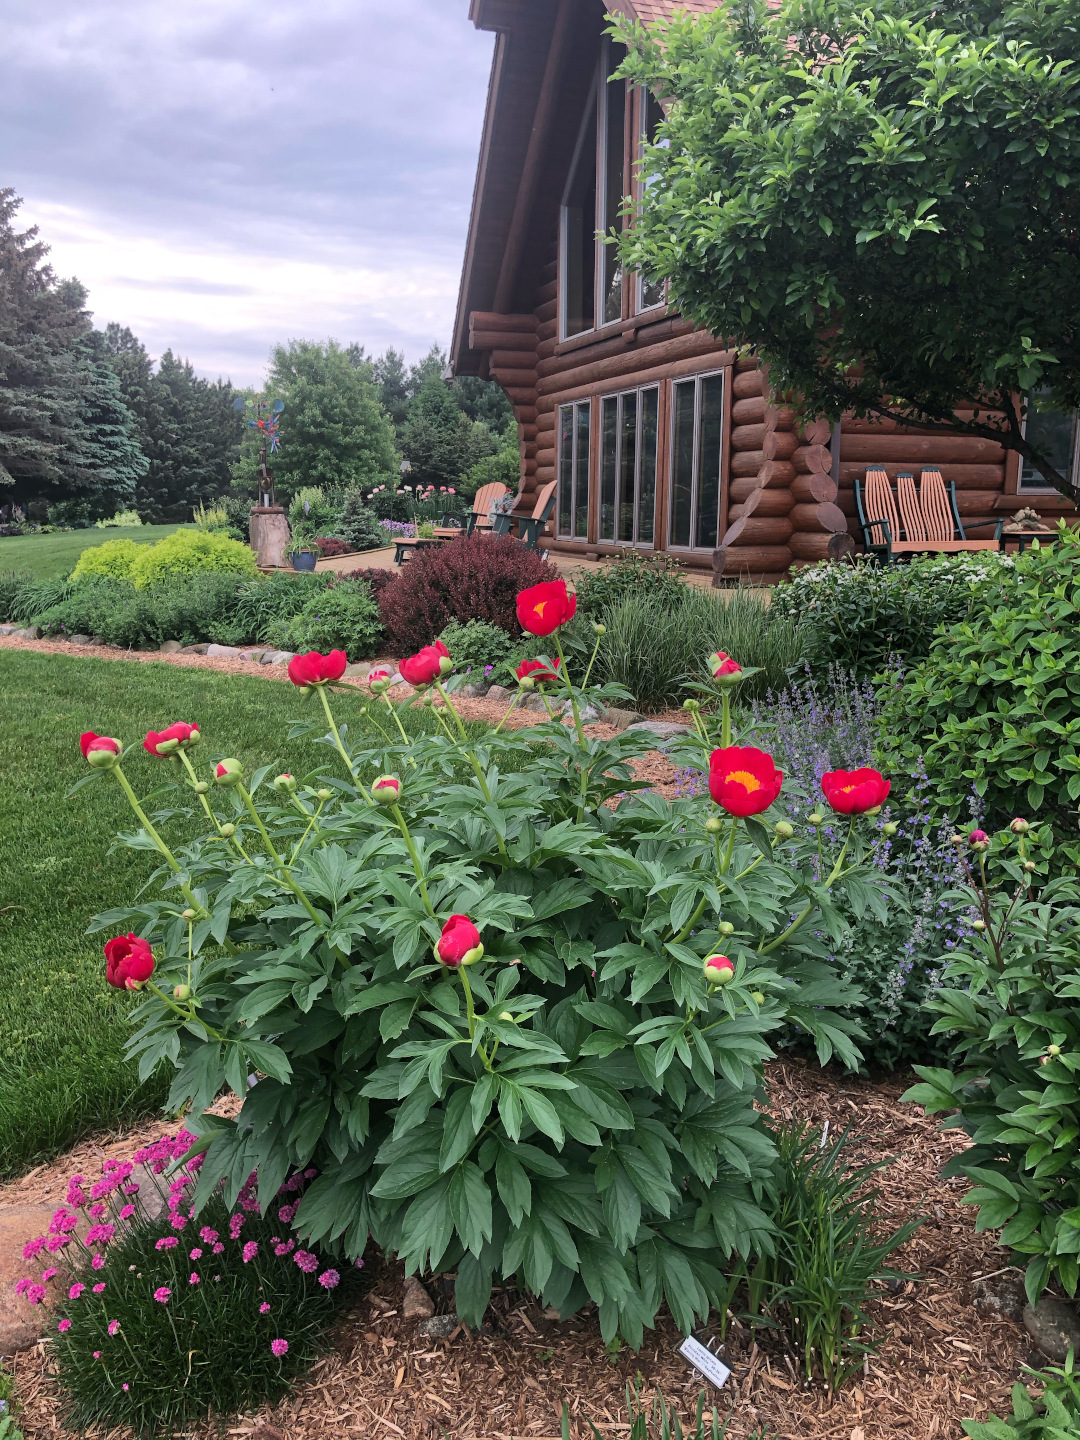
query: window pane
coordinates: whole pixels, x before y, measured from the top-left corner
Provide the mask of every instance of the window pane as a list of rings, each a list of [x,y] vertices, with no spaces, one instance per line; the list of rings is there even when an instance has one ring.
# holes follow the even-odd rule
[[[663,110],[658,101],[651,91],[646,89],[643,94],[643,129],[645,141],[650,144],[656,143],[656,137],[659,126],[664,118]],[[646,309],[663,303],[665,298],[664,282],[653,282],[643,275],[639,279],[639,309]],[[648,193],[647,187],[641,201],[647,203]]]
[[[634,520],[637,437],[637,394],[632,392],[621,397],[623,409],[621,431],[622,436],[619,483],[619,526],[618,541],[625,543],[634,543]]]
[[[590,436],[591,404],[587,402],[574,407],[576,415],[576,438],[574,538],[588,539]]]
[[[559,408],[558,521],[558,535],[569,536],[571,532],[573,458],[573,406],[564,406]]]
[[[606,107],[604,182],[604,212],[602,230],[606,236],[622,230],[619,211],[626,193],[624,124],[626,103],[626,82],[621,81],[605,81],[602,93]],[[622,314],[622,269],[616,245],[603,243],[600,247],[604,322],[620,320]]]
[[[1077,419],[1076,412],[1068,413],[1057,410],[1037,411],[1031,409],[1028,414],[1025,429],[1026,437],[1042,451],[1053,466],[1067,478],[1071,478],[1076,442]],[[1047,488],[1050,483],[1029,459],[1023,459],[1020,480],[1020,488]],[[1046,391],[1035,393],[1033,399]]]
[[[602,402],[602,421],[601,484],[599,539],[613,541],[615,537],[616,492],[618,439],[617,420],[618,402],[617,397],[605,397]]]
[[[674,430],[670,545],[688,547],[691,542],[691,519],[694,449],[694,432],[695,382],[691,381],[673,386],[673,422]]]
[[[721,444],[723,420],[723,376],[714,376],[701,381],[701,398],[700,454],[698,478],[697,535],[695,543],[697,548],[715,549],[717,543],[721,463]]]
[[[564,249],[562,271],[565,335],[570,336],[595,328],[596,147],[595,91],[589,91],[590,118],[581,142],[577,165],[568,190],[563,216],[563,239]]]
[[[656,486],[658,417],[658,390],[652,388],[641,395],[642,418],[641,423],[641,454],[640,459],[637,542],[650,545],[654,542],[654,521]]]

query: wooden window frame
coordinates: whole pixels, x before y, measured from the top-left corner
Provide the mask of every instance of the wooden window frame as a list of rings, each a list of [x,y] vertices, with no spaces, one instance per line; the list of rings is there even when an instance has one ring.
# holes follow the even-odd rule
[[[667,383],[666,488],[664,515],[663,551],[686,556],[712,554],[721,541],[727,527],[728,498],[730,481],[730,441],[733,368],[729,366],[722,366],[683,376],[672,377]],[[672,542],[676,468],[675,445],[676,441],[675,402],[677,387],[692,383],[695,387],[693,449],[693,491],[690,532],[692,542],[697,530],[700,486],[701,388],[705,381],[718,377],[722,380],[720,454],[717,501],[717,538],[713,546],[677,545]]]
[[[622,549],[656,553],[662,528],[663,460],[663,426],[665,382],[653,380],[638,386],[629,386],[597,395],[596,426],[596,511],[595,532],[598,544]],[[615,535],[609,539],[601,534],[601,517],[604,453],[603,419],[605,402],[616,401],[616,488],[618,483],[623,437],[622,417],[625,397],[632,395],[637,397],[635,429],[635,504],[634,539],[627,541],[618,539],[618,503],[615,507]],[[653,537],[651,541],[641,541],[637,536],[639,518],[637,497],[641,476],[641,442],[643,423],[642,397],[649,392],[656,393],[656,444],[653,507]]]
[[[556,496],[554,532],[555,539],[561,542],[587,545],[595,531],[595,515],[598,501],[596,495],[596,449],[594,431],[596,411],[593,396],[577,399],[556,405]],[[578,488],[580,477],[580,458],[577,445],[578,413],[583,407],[588,413],[588,450],[585,459],[585,482],[588,494],[585,537],[572,534],[578,509]],[[565,409],[573,411],[573,433],[569,506],[571,533],[561,533],[563,483],[562,413]]]

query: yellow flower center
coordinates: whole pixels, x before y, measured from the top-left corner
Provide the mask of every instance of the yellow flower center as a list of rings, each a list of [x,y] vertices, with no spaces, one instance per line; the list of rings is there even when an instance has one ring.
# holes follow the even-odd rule
[[[762,783],[757,776],[747,771],[731,771],[724,777],[727,781],[741,784],[751,793],[762,788]]]

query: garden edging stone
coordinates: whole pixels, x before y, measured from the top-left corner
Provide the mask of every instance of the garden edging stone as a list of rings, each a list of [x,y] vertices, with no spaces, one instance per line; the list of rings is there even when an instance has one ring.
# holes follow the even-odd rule
[[[22,1254],[23,1246],[30,1240],[46,1232],[55,1207],[48,1204],[36,1204],[0,1209],[0,1356],[10,1356],[33,1345],[41,1338],[46,1320],[46,1311],[14,1293],[14,1286],[30,1269]]]
[[[1080,1317],[1075,1306],[1053,1296],[1044,1295],[1034,1308],[1027,1304],[1023,1311],[1023,1325],[1043,1354],[1055,1362],[1064,1362],[1070,1349],[1080,1352]]]

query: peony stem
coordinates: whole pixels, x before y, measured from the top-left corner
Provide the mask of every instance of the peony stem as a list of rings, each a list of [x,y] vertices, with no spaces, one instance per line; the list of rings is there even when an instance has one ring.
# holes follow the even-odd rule
[[[429,897],[420,859],[406,822],[399,806],[395,803],[390,808],[403,836],[410,855],[420,894],[424,905],[429,915],[433,920],[437,918]]]
[[[814,911],[816,904],[812,901],[797,915],[781,934],[768,943],[759,945],[758,952],[762,954],[770,953],[794,933]],[[856,816],[852,815],[849,824],[848,834],[831,872],[825,883],[825,888],[829,890],[841,873],[845,857],[851,841]]]
[[[491,734],[496,735],[521,701],[524,692],[519,690],[512,699],[505,713]]]
[[[582,683],[583,690],[587,687],[593,666],[597,656],[602,637],[600,633],[597,633],[593,651],[588,664]]]
[[[208,818],[214,826],[219,837],[227,840],[247,863],[252,863],[250,859],[239,840],[235,836],[230,839],[221,835],[222,826],[209,803],[206,795],[196,789],[196,793]],[[184,750],[180,749],[177,753],[181,761],[184,765],[194,786],[199,785],[198,776]]]
[[[404,729],[397,711],[397,709],[391,701],[387,692],[383,692],[383,698],[390,712],[393,717],[403,741],[407,746],[409,742],[408,736]]]
[[[343,744],[326,696],[326,685],[321,683],[313,687],[317,690],[321,702],[337,748],[345,761],[351,778],[355,783],[357,779],[355,768]],[[369,804],[374,803],[367,796]]]
[[[300,886],[296,883],[289,870],[279,855],[264,824],[253,803],[251,795],[243,784],[239,784],[237,788],[243,802],[262,836],[263,842],[278,870],[280,879],[296,895],[312,920],[321,927],[325,927],[323,919],[315,910]]]
[[[439,679],[435,679],[433,683],[435,688],[443,700],[445,705],[453,716],[457,726],[462,742],[467,739],[465,728],[460,716],[453,705],[451,700],[442,685]]]
[[[116,763],[111,772],[119,781],[134,812],[159,851],[176,875],[180,874],[181,868],[168,846],[146,816],[127,778],[123,773],[120,765]],[[207,917],[210,913],[196,898],[189,884],[185,881],[181,881],[181,890],[190,907],[203,917]]]
[[[320,800],[317,807],[312,813],[305,831],[296,844],[290,857],[289,863],[290,867],[294,864],[305,841],[319,818],[322,809],[325,802]]]
[[[722,719],[721,742],[722,748],[727,748],[731,746],[732,742],[731,711],[731,697],[729,688],[724,688],[721,698],[722,702]]]
[[[583,747],[587,744],[583,731],[579,708],[575,689],[569,677],[566,659],[557,630],[553,635],[561,664],[562,677],[568,691],[571,702],[578,742]]]

